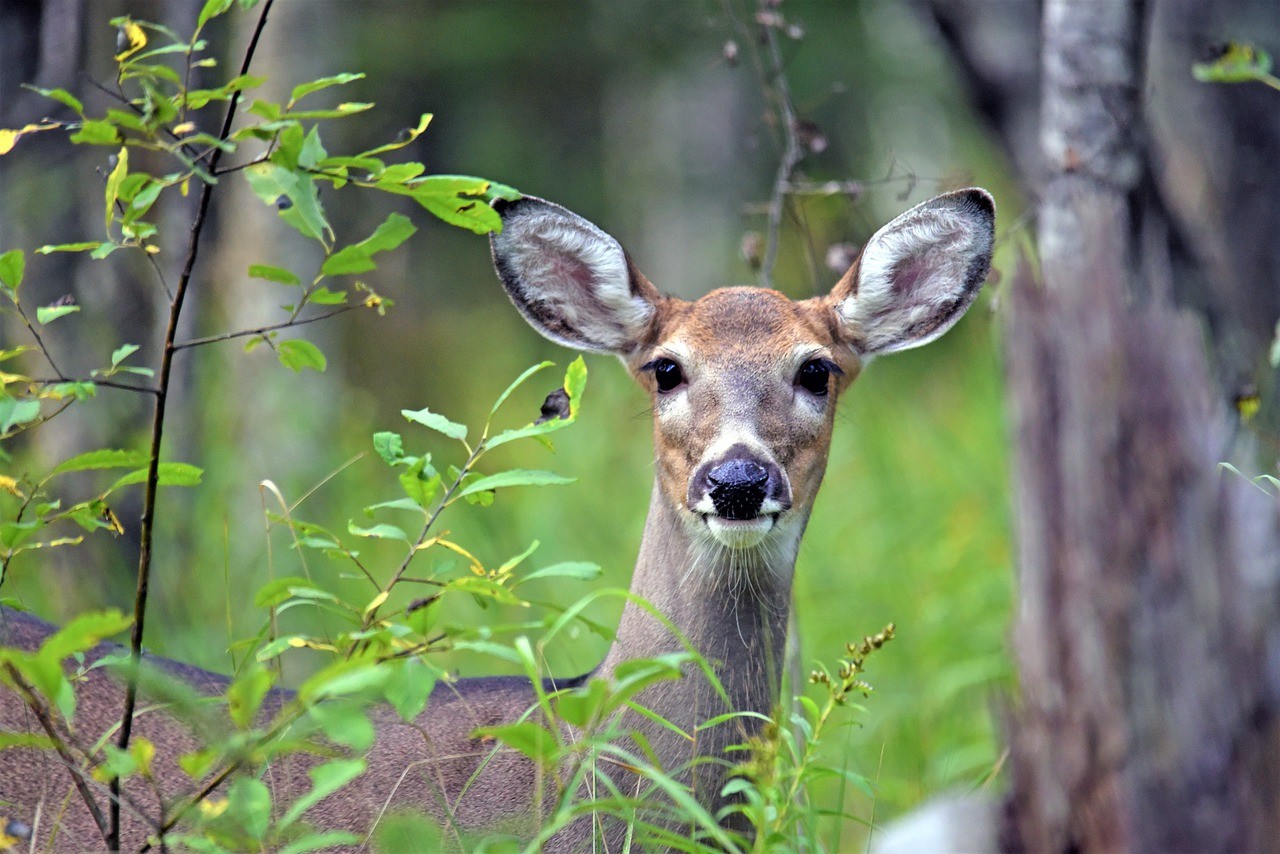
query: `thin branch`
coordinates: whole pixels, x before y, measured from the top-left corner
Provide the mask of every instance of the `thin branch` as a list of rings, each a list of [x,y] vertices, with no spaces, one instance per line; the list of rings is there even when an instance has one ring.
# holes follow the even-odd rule
[[[314,316],[285,321],[275,324],[232,332],[175,343],[171,346],[174,351],[245,337],[261,335],[273,331],[307,324],[323,320],[357,309],[364,307],[363,305],[348,305]]]
[[[82,379],[63,377],[56,378],[29,378],[27,382],[42,385],[54,385],[64,383],[82,383],[120,390],[155,395],[160,393],[158,388],[147,386],[137,386],[108,380],[96,379]]]
[[[96,799],[78,772],[79,764],[72,755],[43,702],[26,682],[15,666],[10,662],[6,662],[4,666],[7,673],[22,695],[25,702],[35,716],[53,744],[55,750],[70,770],[72,781],[90,813],[104,840],[111,846],[112,831],[98,804]]]
[[[784,148],[775,177],[769,208],[765,251],[761,267],[761,274],[764,285],[770,288],[777,255],[783,210],[795,168],[805,155],[797,133],[797,120],[782,60],[775,26],[761,22],[761,28],[769,62],[767,80],[780,114],[780,122],[784,140]],[[769,12],[767,0],[760,0],[761,15]]]
[[[15,297],[12,301],[15,309],[30,333],[36,341],[40,351],[43,356],[55,373],[61,375],[62,372],[55,362],[48,348],[23,308]]]
[[[130,644],[131,660],[135,666],[127,681],[118,745],[123,750],[128,748],[137,699],[138,683],[136,665],[140,661],[151,570],[155,512],[159,478],[159,467],[167,400],[179,320],[198,255],[199,243],[208,212],[213,185],[205,183],[202,187],[198,208],[190,230],[186,260],[171,305],[160,366],[141,525],[137,586],[134,605],[134,622]],[[248,72],[274,0],[265,0],[242,62],[240,75]],[[118,850],[120,841],[120,812],[118,798],[112,797],[110,831],[106,841],[112,850]],[[231,98],[218,139],[225,141],[229,136],[242,94],[238,89]],[[215,169],[222,153],[220,147],[210,156],[210,169]],[[118,779],[111,782],[112,796],[118,796],[120,784]]]

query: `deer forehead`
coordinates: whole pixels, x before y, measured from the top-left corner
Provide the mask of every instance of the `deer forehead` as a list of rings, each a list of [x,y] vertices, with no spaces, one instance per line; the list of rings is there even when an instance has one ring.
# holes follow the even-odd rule
[[[738,380],[755,375],[765,379],[788,372],[806,359],[821,356],[833,359],[847,359],[836,339],[832,314],[811,301],[796,302],[773,290],[747,287],[734,287],[716,290],[695,301],[668,300],[657,318],[655,354],[660,355],[665,351],[678,360],[687,371]]]

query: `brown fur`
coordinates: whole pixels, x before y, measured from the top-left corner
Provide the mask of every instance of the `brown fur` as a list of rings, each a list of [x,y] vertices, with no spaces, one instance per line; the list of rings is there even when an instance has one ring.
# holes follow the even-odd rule
[[[879,340],[886,351],[925,343],[948,326],[972,299],[989,263],[993,209],[986,193],[970,189],[927,202],[882,229],[881,260],[902,251],[912,270],[908,293],[897,295],[891,272],[878,281],[874,311],[858,313],[859,267],[855,266],[828,296],[796,302],[770,289],[724,288],[692,302],[662,297],[609,236],[562,208],[532,198],[496,205],[507,227],[493,243],[496,268],[515,304],[537,329],[563,344],[619,354],[654,402],[655,482],[631,591],[657,608],[712,665],[728,696],[727,704],[698,670],[645,691],[640,701],[694,738],[688,739],[638,716],[632,721],[667,769],[681,769],[700,758],[697,772],[684,774],[701,802],[714,813],[733,758],[724,749],[753,735],[760,725],[747,717],[704,730],[699,725],[729,710],[770,714],[779,701],[795,553],[825,469],[837,398],[861,370],[863,340]],[[519,678],[488,678],[436,687],[424,714],[410,725],[380,708],[367,773],[314,809],[309,818],[326,828],[366,832],[386,810],[408,805],[437,815],[456,844],[467,829],[502,827],[526,835],[538,825],[538,800],[550,791],[531,761],[471,737],[475,728],[517,719],[535,703],[530,683]],[[0,750],[0,798],[9,802],[10,817],[37,824],[40,847],[101,849],[101,838],[56,756],[45,751]],[[691,483],[732,446],[781,472],[787,496],[759,545],[727,547],[709,527],[720,515],[697,510]],[[613,645],[597,673],[607,677],[625,660],[681,651],[682,643],[642,608],[628,602]],[[190,787],[173,760],[199,742],[163,711],[140,715],[135,731],[157,745],[156,789],[168,799]],[[79,687],[78,739],[88,744],[115,725],[124,701],[119,684],[95,669]],[[308,760],[290,759],[270,768],[266,777],[282,805],[308,789]],[[3,612],[5,643],[33,650],[53,628],[25,615]],[[806,360],[821,358],[836,366],[825,397],[799,388],[796,372]],[[11,731],[37,731],[31,712],[15,693],[0,691],[0,725]],[[657,357],[677,360],[687,382],[677,391],[661,394],[647,365]],[[164,670],[212,694],[225,689],[225,679],[167,661]],[[588,848],[596,828],[584,820],[550,842],[549,851]],[[147,836],[147,825],[126,808],[125,846],[136,847]],[[127,791],[143,811],[156,814],[156,794],[135,783]],[[604,825],[605,850],[619,849],[624,827]],[[929,280],[931,257],[955,260]]]

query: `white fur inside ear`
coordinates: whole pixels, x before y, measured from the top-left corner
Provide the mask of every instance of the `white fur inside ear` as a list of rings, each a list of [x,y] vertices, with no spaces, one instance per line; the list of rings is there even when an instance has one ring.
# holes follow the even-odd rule
[[[493,238],[494,249],[506,286],[522,312],[545,335],[568,346],[614,352],[624,350],[647,325],[655,310],[651,302],[633,293],[626,255],[617,241],[590,222],[555,205],[539,201],[516,209],[504,222],[504,230]]]
[[[856,292],[838,304],[837,311],[848,336],[861,353],[869,355],[920,346],[937,338],[954,325],[976,295],[988,271],[992,244],[993,211],[976,200],[990,197],[952,194],[919,205],[883,227],[868,241],[861,258]]]

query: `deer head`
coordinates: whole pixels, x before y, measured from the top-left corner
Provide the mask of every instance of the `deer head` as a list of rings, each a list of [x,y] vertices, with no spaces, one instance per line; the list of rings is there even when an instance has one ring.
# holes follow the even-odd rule
[[[557,205],[531,197],[496,203],[504,229],[492,238],[494,263],[512,301],[534,328],[552,340],[575,349],[617,354],[653,400],[657,484],[664,502],[690,540],[737,551],[764,549],[793,557],[825,469],[837,399],[871,357],[928,343],[948,330],[971,304],[988,272],[993,242],[994,203],[985,190],[967,189],[938,196],[904,213],[874,234],[852,266],[827,295],[796,302],[773,290],[745,287],[722,288],[692,302],[662,295],[641,273],[616,240],[586,220]]]

